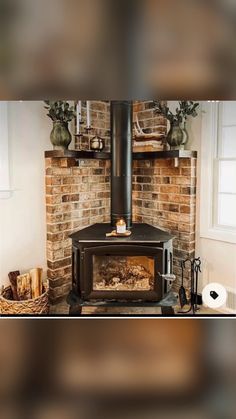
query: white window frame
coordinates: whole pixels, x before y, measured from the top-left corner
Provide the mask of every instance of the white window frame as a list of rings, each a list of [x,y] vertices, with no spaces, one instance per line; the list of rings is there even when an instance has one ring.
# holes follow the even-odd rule
[[[11,195],[10,185],[9,164],[8,141],[8,102],[4,101],[0,101],[0,198],[9,198]]]
[[[219,102],[202,102],[202,119],[201,142],[201,170],[200,193],[200,237],[205,238],[232,243],[236,243],[236,231],[226,226],[216,225],[216,213],[215,209],[217,204],[216,198],[218,186],[218,179],[216,178],[218,159],[218,128]]]

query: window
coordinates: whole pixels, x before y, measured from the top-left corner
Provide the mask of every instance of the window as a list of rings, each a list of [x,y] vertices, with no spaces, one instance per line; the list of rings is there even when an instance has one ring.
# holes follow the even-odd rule
[[[223,102],[206,103],[203,105],[202,124],[202,151],[200,204],[201,212],[201,220],[200,224],[201,236],[236,243],[236,101],[225,101]]]
[[[9,197],[10,192],[9,191],[9,175],[8,146],[8,116],[7,112],[8,108],[7,102],[0,101],[0,198],[5,198]]]
[[[227,102],[220,102],[218,105],[218,119],[217,142],[217,150],[215,162],[215,180],[217,179],[215,187],[215,203],[214,224],[218,227],[225,227],[233,230],[236,229],[236,101],[229,101]]]

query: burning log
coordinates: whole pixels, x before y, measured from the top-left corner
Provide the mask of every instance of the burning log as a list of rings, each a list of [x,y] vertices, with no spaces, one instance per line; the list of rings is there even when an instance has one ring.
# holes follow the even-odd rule
[[[150,290],[153,286],[154,282],[154,278],[152,274],[143,266],[139,264],[131,264],[127,263],[126,259],[117,261],[119,262],[113,261],[99,267],[94,285],[97,290],[105,289],[106,290]]]

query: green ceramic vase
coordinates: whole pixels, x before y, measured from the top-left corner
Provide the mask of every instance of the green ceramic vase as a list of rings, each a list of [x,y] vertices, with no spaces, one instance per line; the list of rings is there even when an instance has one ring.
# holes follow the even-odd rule
[[[184,135],[183,131],[179,125],[180,124],[173,123],[175,124],[172,124],[169,131],[168,130],[167,138],[167,142],[172,150],[174,150],[183,149],[184,147],[183,143]]]
[[[50,135],[50,139],[54,149],[61,150],[67,150],[69,145],[72,141],[72,137],[70,132],[68,128],[68,123],[59,121],[55,121],[54,123],[53,121],[53,128]]]

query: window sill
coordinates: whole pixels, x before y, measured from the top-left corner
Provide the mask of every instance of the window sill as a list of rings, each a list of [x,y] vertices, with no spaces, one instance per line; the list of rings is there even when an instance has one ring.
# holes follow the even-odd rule
[[[209,228],[208,230],[204,230],[200,231],[200,238],[206,239],[210,239],[212,240],[225,242],[229,243],[236,244],[236,231],[234,232],[219,228]]]
[[[8,199],[12,197],[13,192],[17,191],[14,189],[3,189],[1,190],[0,191],[0,199]]]

